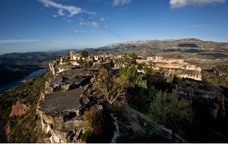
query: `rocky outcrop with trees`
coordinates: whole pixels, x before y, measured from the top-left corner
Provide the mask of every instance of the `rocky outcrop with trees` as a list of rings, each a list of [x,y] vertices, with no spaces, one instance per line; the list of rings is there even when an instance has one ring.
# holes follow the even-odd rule
[[[78,137],[85,132],[84,126],[85,124],[82,118],[82,114],[84,110],[85,105],[81,99],[81,96],[84,90],[83,86],[89,83],[91,78],[96,74],[96,71],[79,69],[70,70],[60,73],[49,80],[45,82],[45,93],[41,97],[38,104],[37,113],[40,118],[40,124],[42,132],[50,135],[50,142],[81,142],[84,141]]]

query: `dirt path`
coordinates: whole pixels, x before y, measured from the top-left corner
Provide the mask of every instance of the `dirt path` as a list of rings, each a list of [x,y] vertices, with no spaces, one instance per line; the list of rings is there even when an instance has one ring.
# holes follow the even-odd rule
[[[129,117],[136,118],[138,117],[136,116],[138,116],[143,119],[149,123],[153,126],[164,135],[167,137],[172,138],[172,130],[165,127],[154,122],[148,117],[136,110],[128,106],[125,107],[127,108],[125,108],[127,112]],[[175,142],[182,143],[189,143],[177,134],[175,134],[176,140],[175,138]],[[139,127],[139,124],[135,122],[132,122],[131,125],[133,129],[133,130],[137,130],[142,129],[140,125]]]

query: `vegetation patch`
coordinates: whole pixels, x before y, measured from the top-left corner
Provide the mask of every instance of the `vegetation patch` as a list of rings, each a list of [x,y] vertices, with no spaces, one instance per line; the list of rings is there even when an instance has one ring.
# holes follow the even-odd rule
[[[42,136],[41,131],[38,131],[36,124],[37,123],[36,110],[37,105],[41,92],[44,92],[44,85],[45,81],[49,79],[51,77],[51,73],[47,72],[41,76],[31,80],[32,81],[26,82],[26,83],[6,92],[0,95],[0,105],[2,112],[4,123],[10,125],[10,132],[7,137],[9,143],[10,142],[24,142],[26,143],[31,142],[37,142],[38,138]],[[12,105],[16,103],[17,100],[21,100],[26,105],[30,107],[28,111],[25,115],[19,116],[9,117]]]

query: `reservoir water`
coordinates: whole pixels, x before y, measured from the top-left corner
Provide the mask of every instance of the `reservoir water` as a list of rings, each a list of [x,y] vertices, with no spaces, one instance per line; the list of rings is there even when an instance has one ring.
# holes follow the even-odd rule
[[[35,71],[30,74],[26,77],[25,78],[14,81],[0,86],[0,93],[1,93],[5,91],[10,89],[11,88],[21,85],[23,82],[21,81],[26,80],[33,78],[34,78],[43,74],[48,71],[46,70],[48,69],[41,69],[36,71]]]

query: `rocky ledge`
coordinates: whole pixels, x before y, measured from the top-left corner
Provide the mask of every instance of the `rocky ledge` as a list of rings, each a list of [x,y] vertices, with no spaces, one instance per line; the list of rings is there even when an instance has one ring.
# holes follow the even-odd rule
[[[86,105],[85,99],[81,97],[84,90],[83,86],[90,82],[90,78],[98,72],[95,71],[79,69],[73,69],[75,70],[70,70],[62,72],[55,76],[47,82],[45,84],[45,94],[41,94],[40,99],[38,103],[37,110],[37,114],[40,118],[40,123],[42,132],[49,135],[49,141],[54,143],[58,142],[84,142],[80,139],[80,135],[85,132],[84,126],[84,122],[81,116],[83,109]]]
[[[77,69],[73,69],[75,70],[70,70],[62,72],[57,75],[53,78],[46,82],[45,83],[45,94],[60,91],[64,91],[71,90],[77,88],[81,86],[84,86],[89,83],[90,79],[95,75],[97,74],[97,70],[93,70]]]

